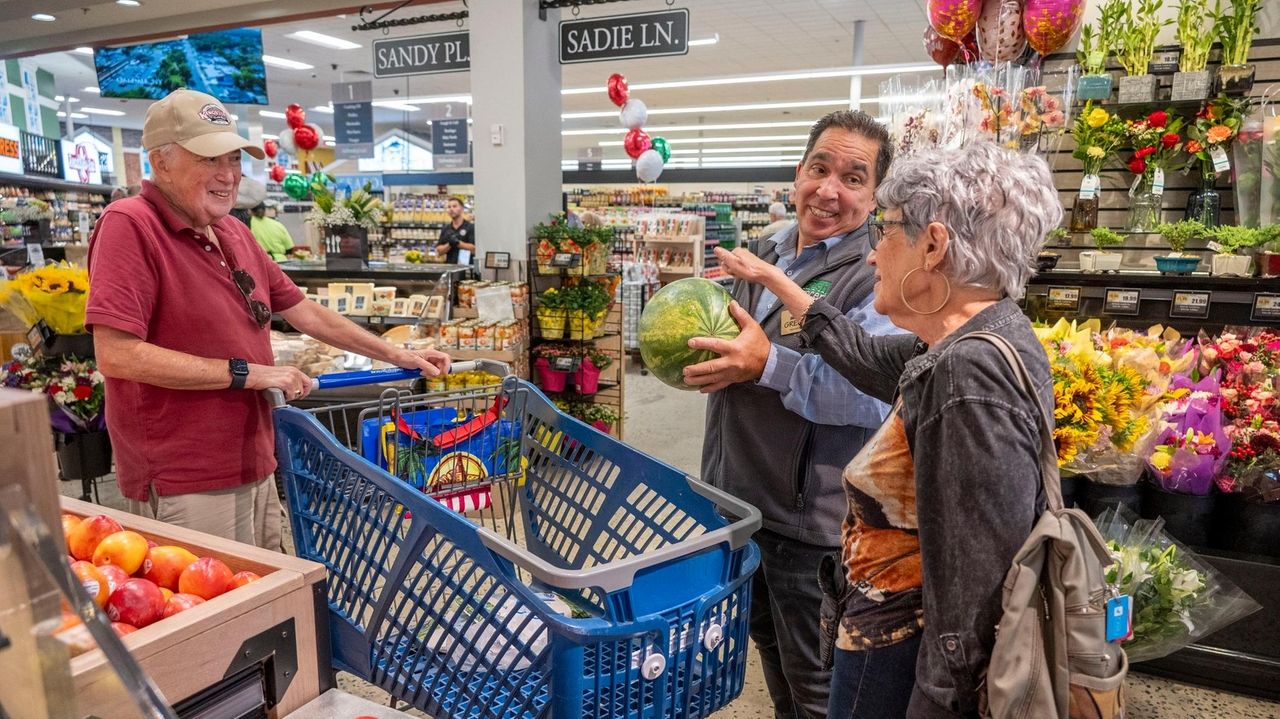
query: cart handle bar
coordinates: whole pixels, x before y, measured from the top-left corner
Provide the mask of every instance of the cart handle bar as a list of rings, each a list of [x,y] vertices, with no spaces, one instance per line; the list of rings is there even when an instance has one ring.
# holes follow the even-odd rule
[[[348,387],[389,382],[412,380],[422,376],[420,369],[392,368],[326,374],[311,379],[313,390]],[[510,367],[506,363],[487,359],[479,359],[452,363],[450,369],[450,374],[474,371],[486,371],[499,376],[506,376],[510,374]],[[266,390],[271,407],[279,407],[285,404],[283,393],[277,389],[273,388]]]

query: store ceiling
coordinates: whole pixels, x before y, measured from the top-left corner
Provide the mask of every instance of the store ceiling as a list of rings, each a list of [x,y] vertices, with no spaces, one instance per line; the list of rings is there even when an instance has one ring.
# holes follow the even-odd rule
[[[113,39],[163,38],[165,32],[233,26],[262,26],[265,53],[315,66],[305,71],[267,67],[270,107],[232,106],[242,119],[256,119],[260,109],[280,111],[291,101],[308,107],[308,118],[332,132],[331,116],[309,109],[328,104],[331,82],[371,78],[371,41],[385,36],[380,32],[353,32],[357,14],[338,14],[351,0],[200,0],[198,13],[183,13],[175,0],[142,0],[141,7],[125,7],[113,2],[96,2],[81,12],[84,0],[0,0],[0,18],[20,18],[0,23],[0,54],[14,54],[13,47],[40,49],[112,44]],[[690,9],[690,36],[695,40],[718,37],[717,43],[690,48],[688,56],[563,66],[563,88],[601,87],[609,73],[622,72],[633,84],[847,67],[852,64],[854,20],[866,20],[863,61],[869,65],[924,62],[920,37],[926,21],[924,0],[686,0],[675,5]],[[776,137],[752,142],[684,144],[683,149],[718,148],[721,155],[791,156],[808,122],[847,101],[851,89],[848,77],[634,91],[650,107],[649,133],[667,135],[677,150],[683,137]],[[91,55],[59,52],[36,55],[35,63],[56,75],[59,93],[79,99],[72,111],[85,107],[124,111],[120,117],[93,116],[78,121],[140,128],[148,101],[103,99],[85,90],[96,85]],[[374,81],[374,99],[397,101],[465,95],[471,90],[468,72]],[[610,134],[564,135],[563,158],[576,158],[578,148],[621,139],[614,117],[564,119],[564,130],[601,129]],[[398,126],[417,132],[425,130],[429,110],[413,112],[377,107],[374,116],[380,133]],[[558,97],[563,113],[611,112],[615,109],[602,92]],[[582,8],[581,17],[667,9],[666,0],[636,0]],[[307,43],[289,35],[305,29],[361,44],[359,48],[343,51]],[[464,10],[463,1],[418,2],[397,12],[395,17]],[[452,30],[453,21],[391,30],[391,37]],[[660,111],[738,105],[765,105],[728,111],[703,110],[664,114]],[[733,129],[715,125],[789,122],[798,125]],[[865,78],[862,96],[875,97],[882,77]],[[319,13],[326,16],[270,25],[273,18]],[[265,133],[275,133],[284,127],[283,120],[262,118]],[[35,11],[58,15],[55,23],[25,20]],[[620,147],[607,145],[605,158],[624,158]],[[791,103],[831,101],[821,105],[787,106]],[[702,130],[663,130],[694,125]]]

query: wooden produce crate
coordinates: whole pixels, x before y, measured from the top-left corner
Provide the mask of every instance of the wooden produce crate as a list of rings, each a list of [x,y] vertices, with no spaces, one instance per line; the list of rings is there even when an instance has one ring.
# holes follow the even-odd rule
[[[274,707],[269,716],[284,717],[332,687],[324,567],[320,564],[69,498],[62,497],[62,511],[79,516],[105,514],[160,545],[180,545],[202,557],[216,557],[235,571],[249,570],[263,578],[125,636],[123,643],[171,704],[179,705],[212,688],[208,695],[216,701],[220,686],[259,665],[265,678],[263,684],[268,704]],[[106,657],[95,649],[70,660],[78,703],[105,717],[129,715],[125,708],[112,705],[124,699],[105,670]]]

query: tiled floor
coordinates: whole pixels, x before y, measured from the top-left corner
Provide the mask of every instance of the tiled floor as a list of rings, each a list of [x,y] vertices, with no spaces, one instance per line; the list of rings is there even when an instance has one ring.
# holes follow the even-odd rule
[[[706,400],[701,395],[667,388],[650,375],[643,375],[633,368],[628,374],[626,389],[626,441],[640,450],[696,475],[699,468]],[[1243,696],[1208,690],[1135,673],[1129,679],[1129,719],[1280,719],[1280,705]],[[753,650],[750,657],[745,688],[740,697],[716,715],[725,719],[766,719],[774,715]],[[344,675],[339,677],[340,688],[383,704],[388,700],[384,692],[353,677]],[[123,504],[111,478],[100,484],[102,503],[118,507]],[[64,494],[79,495],[79,485],[65,482],[61,484]],[[411,711],[412,716],[426,716],[419,712]]]

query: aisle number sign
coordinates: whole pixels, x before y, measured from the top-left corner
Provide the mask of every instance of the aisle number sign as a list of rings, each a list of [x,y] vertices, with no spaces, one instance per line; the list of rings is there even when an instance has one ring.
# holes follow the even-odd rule
[[[667,11],[567,20],[560,22],[560,63],[565,64],[688,54],[689,14],[687,8]]]
[[[23,168],[21,154],[20,131],[16,126],[7,124],[0,124],[0,172],[15,174],[23,174]]]

